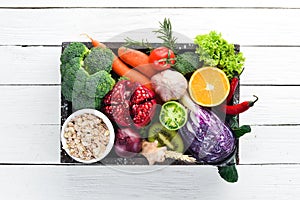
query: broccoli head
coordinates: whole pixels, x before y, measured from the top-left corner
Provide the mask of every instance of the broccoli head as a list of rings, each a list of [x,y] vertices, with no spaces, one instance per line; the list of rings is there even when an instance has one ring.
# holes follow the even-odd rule
[[[104,70],[108,72],[110,72],[112,69],[112,64],[114,56],[111,50],[107,48],[95,47],[91,49],[89,54],[88,54],[84,60],[84,66],[90,75],[91,75],[99,71]]]
[[[65,98],[67,100],[72,102],[73,109],[77,110],[84,108],[100,108],[101,102],[103,97],[114,87],[115,81],[111,76],[111,74],[101,68],[111,71],[113,56],[111,50],[108,51],[106,50],[102,52],[103,59],[99,63],[100,68],[87,68],[89,69],[94,69],[90,71],[85,68],[85,62],[86,58],[88,58],[88,63],[94,59],[100,58],[101,56],[97,57],[95,53],[100,51],[96,50],[91,51],[87,49],[83,43],[73,42],[66,48],[61,57],[61,71],[62,81],[61,88],[62,94]],[[86,57],[87,54],[90,57]],[[105,60],[104,58],[110,58]]]
[[[90,51],[83,43],[79,42],[72,42],[65,48],[60,58],[62,64],[66,64],[68,62],[72,59],[76,57],[80,57],[80,58],[84,59],[84,58]]]
[[[174,66],[172,66],[173,68],[184,75],[185,75],[189,73],[193,72],[197,69],[200,68],[199,56],[194,52],[185,52],[176,56],[176,62]]]
[[[115,84],[115,81],[108,72],[102,70],[90,76],[89,78],[86,82],[85,90],[87,95],[88,96],[92,98],[94,97],[98,98],[102,98],[112,89]]]

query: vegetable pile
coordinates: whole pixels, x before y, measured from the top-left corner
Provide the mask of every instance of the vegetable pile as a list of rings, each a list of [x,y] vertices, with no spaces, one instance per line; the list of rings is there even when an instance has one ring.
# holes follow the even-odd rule
[[[235,155],[237,139],[246,133],[251,131],[250,126],[246,125],[239,127],[237,120],[237,116],[254,105],[258,98],[253,101],[247,101],[233,105],[233,97],[239,84],[239,78],[242,72],[245,59],[242,53],[236,51],[234,45],[230,44],[215,31],[202,35],[197,35],[194,41],[195,49],[180,50],[177,45],[177,38],[173,36],[171,23],[169,19],[165,19],[160,25],[159,29],[155,32],[158,38],[162,40],[161,46],[155,48],[146,40],[138,41],[128,38],[124,39],[126,43],[117,50],[117,55],[105,45],[89,37],[93,46],[90,50],[83,43],[77,42],[70,43],[64,50],[61,57],[62,94],[65,99],[71,103],[73,111],[84,108],[94,108],[103,112],[113,122],[116,134],[115,147],[115,156],[126,158],[131,158],[138,155],[142,156],[151,164],[162,162],[169,159],[187,163],[218,165],[220,176],[231,183],[237,181],[237,172],[235,166]],[[201,74],[194,75],[206,67],[219,71],[223,74],[223,81],[227,83],[227,90],[222,94],[220,102],[216,104],[205,104],[205,107],[190,97],[189,91],[207,90],[206,93],[197,93],[197,98],[213,99],[210,94],[219,95],[211,92],[217,88],[208,82],[219,77],[201,78]],[[197,78],[194,85],[190,81],[193,77]],[[137,45],[141,50],[136,50]]]

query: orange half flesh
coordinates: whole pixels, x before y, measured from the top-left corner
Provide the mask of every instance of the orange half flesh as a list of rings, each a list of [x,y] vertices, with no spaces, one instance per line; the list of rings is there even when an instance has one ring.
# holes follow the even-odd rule
[[[205,107],[211,107],[219,105],[224,101],[225,101],[228,95],[230,90],[230,86],[229,81],[225,73],[221,70],[215,67],[204,67],[195,71],[191,77],[189,84],[189,92],[192,99],[198,104]]]

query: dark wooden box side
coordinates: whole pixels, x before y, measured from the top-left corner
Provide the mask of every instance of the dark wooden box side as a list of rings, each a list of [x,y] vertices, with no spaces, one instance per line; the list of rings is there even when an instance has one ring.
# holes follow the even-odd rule
[[[133,158],[123,158],[117,157],[114,153],[113,149],[110,154],[105,158],[99,162],[93,164],[96,165],[102,164],[109,165],[148,165],[147,160],[143,156],[139,155]],[[65,121],[72,113],[72,107],[71,102],[65,100],[61,93],[61,128]],[[81,164],[70,157],[65,151],[62,147],[62,145],[60,142],[60,162],[68,164]],[[179,53],[187,51],[195,51],[196,47],[194,44],[191,43],[178,44]],[[166,161],[158,164],[163,165],[187,165],[189,164],[180,161],[176,161],[171,159],[166,159]],[[120,42],[116,42],[114,43],[105,43],[113,52],[117,54],[117,49],[124,44]],[[233,99],[233,103],[236,104],[239,102],[240,90],[239,85],[234,94]],[[234,156],[238,165],[239,161],[239,142],[237,139],[235,155]],[[64,49],[72,42],[62,42],[62,53]],[[92,44],[89,42],[83,42],[88,48],[92,48]],[[231,124],[231,117],[227,115],[226,119],[227,123]],[[240,51],[240,45],[235,45],[236,52]],[[157,47],[161,45],[154,42],[153,47]],[[136,48],[140,50],[145,51],[147,50]],[[239,123],[239,119],[238,120]]]

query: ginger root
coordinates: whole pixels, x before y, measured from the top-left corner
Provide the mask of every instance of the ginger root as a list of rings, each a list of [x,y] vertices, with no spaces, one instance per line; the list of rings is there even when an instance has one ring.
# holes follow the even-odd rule
[[[149,165],[152,165],[156,163],[154,162],[164,162],[165,160],[165,153],[167,149],[167,147],[157,147],[158,143],[157,141],[153,142],[151,142],[143,141],[142,146],[142,150],[141,154],[144,156],[145,156],[149,163]]]

